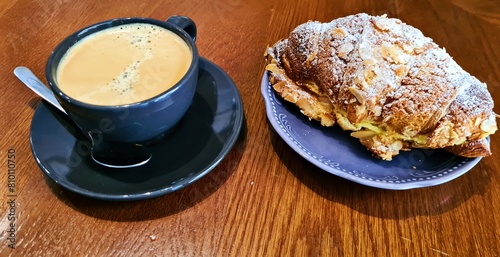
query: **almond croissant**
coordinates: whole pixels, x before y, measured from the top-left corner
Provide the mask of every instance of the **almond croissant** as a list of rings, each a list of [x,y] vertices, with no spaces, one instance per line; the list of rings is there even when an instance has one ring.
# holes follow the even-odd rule
[[[286,100],[297,105],[308,118],[320,121],[323,126],[332,126],[337,122],[343,130],[353,131],[350,135],[356,138],[375,156],[389,161],[402,150],[413,148],[443,148],[460,156],[475,157],[490,155],[489,142],[486,138],[497,130],[496,115],[493,111],[493,101],[485,85],[465,71],[441,48],[417,29],[398,20],[381,16],[370,16],[364,13],[334,20],[329,23],[308,22],[297,27],[287,39],[281,40],[267,50],[266,57],[268,63],[266,67],[273,89]]]

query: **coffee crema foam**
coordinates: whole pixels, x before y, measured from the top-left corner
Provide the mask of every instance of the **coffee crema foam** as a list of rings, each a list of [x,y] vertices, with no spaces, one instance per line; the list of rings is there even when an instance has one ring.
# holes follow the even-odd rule
[[[62,91],[69,96],[83,102],[98,105],[121,105],[135,103],[158,95],[175,85],[186,73],[192,61],[192,53],[189,46],[181,37],[166,29],[155,25],[143,23],[133,23],[119,26],[103,30],[83,39],[68,50],[58,66],[57,75],[57,84]]]

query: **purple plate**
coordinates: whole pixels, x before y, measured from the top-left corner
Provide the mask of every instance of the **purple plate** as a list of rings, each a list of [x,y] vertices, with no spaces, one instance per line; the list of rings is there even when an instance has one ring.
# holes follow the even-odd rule
[[[273,91],[268,80],[268,75],[265,71],[261,84],[261,91],[265,102],[267,116],[272,126],[280,136],[291,148],[308,161],[327,172],[358,183],[374,187],[395,190],[400,190],[418,188],[438,185],[452,180],[462,175],[475,166],[482,158],[464,158],[442,150],[422,149],[414,149],[408,152],[402,152],[391,161],[385,161],[374,158],[368,150],[355,138],[351,137],[349,132],[343,131],[339,126],[329,127],[322,127],[319,122],[311,121],[301,113],[298,107],[284,100]]]

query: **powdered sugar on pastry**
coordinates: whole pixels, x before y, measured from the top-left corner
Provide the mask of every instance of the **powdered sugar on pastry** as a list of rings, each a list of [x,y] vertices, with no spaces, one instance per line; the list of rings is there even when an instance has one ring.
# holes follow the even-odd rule
[[[323,23],[312,21],[298,26],[289,36],[268,49],[267,56],[270,79],[274,89],[287,100],[297,104],[305,115],[312,119],[319,120],[324,126],[331,126],[336,122],[345,130],[357,131],[351,135],[357,137],[375,156],[389,160],[401,150],[412,148],[441,148],[474,145],[474,153],[487,156],[490,150],[478,151],[477,146],[483,144],[464,144],[483,139],[497,130],[492,98],[485,85],[465,71],[441,48],[417,29],[397,19],[391,19],[384,16],[370,16],[366,14],[358,14]]]

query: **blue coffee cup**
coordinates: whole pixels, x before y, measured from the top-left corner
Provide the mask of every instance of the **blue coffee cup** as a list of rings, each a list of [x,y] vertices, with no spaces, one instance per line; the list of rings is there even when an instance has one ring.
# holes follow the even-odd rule
[[[121,18],[104,21],[84,28],[74,33],[62,41],[51,54],[46,65],[46,77],[51,89],[62,106],[72,120],[82,129],[93,134],[100,133],[104,140],[125,143],[145,143],[152,142],[171,131],[182,118],[192,103],[197,84],[198,74],[198,65],[199,57],[195,42],[197,32],[195,22],[184,16],[173,16],[164,21],[147,18]],[[57,72],[61,60],[69,49],[81,40],[96,33],[108,28],[135,23],[141,23],[157,25],[176,34],[189,46],[192,56],[192,60],[187,72],[173,87],[151,98],[141,101],[128,104],[107,106],[86,103],[69,96],[62,91],[58,85]]]

